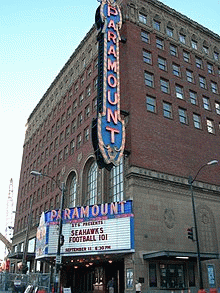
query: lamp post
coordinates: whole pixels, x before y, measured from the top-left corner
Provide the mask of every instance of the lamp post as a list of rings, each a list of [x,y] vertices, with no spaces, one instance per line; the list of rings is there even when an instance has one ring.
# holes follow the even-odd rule
[[[202,269],[201,264],[201,260],[200,249],[198,233],[197,222],[195,205],[193,189],[193,184],[200,172],[204,167],[218,164],[218,162],[217,160],[213,160],[201,166],[194,178],[191,176],[189,176],[188,182],[190,186],[191,195],[192,201],[193,214],[195,230],[195,237],[197,248],[197,259],[199,275],[199,288],[200,290],[204,289],[203,282]]]
[[[37,171],[31,171],[30,174],[34,176],[40,176],[47,177],[54,181],[61,192],[60,212],[61,214],[59,222],[58,239],[56,257],[56,267],[55,286],[54,285],[55,292],[61,293],[60,292],[60,286],[61,288],[60,279],[60,268],[62,264],[61,249],[61,245],[62,229],[63,223],[62,214],[64,203],[64,198],[65,186],[64,182],[61,183],[61,187],[59,186],[57,181],[49,175],[41,173]]]

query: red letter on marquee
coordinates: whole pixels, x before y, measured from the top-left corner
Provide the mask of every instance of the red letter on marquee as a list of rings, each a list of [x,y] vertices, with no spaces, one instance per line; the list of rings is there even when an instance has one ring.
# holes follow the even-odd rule
[[[115,129],[111,127],[106,127],[106,130],[111,132],[111,143],[115,143],[115,133],[119,133],[119,130]]]
[[[116,39],[117,37],[115,33],[110,31],[108,31],[108,41],[111,41],[112,40],[115,45],[116,43]]]
[[[115,61],[112,62],[111,59],[108,58],[108,70],[111,70],[115,72],[116,74],[117,72],[117,62]]]
[[[117,125],[118,121],[118,111],[116,110],[114,111],[114,115],[111,109],[109,108],[107,108],[107,120],[109,123],[112,117],[112,119],[115,125]]]
[[[107,96],[108,102],[112,105],[116,105],[118,102],[118,94],[117,91],[114,95],[114,99],[116,100],[112,101],[111,98],[111,92],[112,91],[108,90],[107,94],[108,98]]]
[[[108,85],[111,87],[115,88],[117,85],[117,81],[116,77],[112,74],[111,73],[108,77]],[[112,80],[113,78],[113,84],[112,82],[111,78]]]
[[[113,15],[118,15],[118,12],[116,8],[109,5],[108,6],[108,16]]]
[[[116,32],[116,29],[115,24],[113,20],[110,20],[109,25],[108,23],[108,28],[113,28]]]
[[[117,57],[115,49],[113,45],[111,45],[108,51],[108,55],[112,55],[116,58]]]

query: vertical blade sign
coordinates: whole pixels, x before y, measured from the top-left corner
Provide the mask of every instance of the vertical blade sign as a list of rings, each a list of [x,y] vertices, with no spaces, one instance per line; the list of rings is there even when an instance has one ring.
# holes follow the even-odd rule
[[[120,116],[120,90],[119,67],[119,45],[120,37],[119,33],[122,23],[122,18],[120,9],[115,0],[102,0],[102,2],[96,13],[96,24],[98,31],[98,35],[97,39],[99,43],[98,72],[98,87],[97,110],[97,119],[94,120],[92,130],[93,146],[95,151],[97,162],[100,168],[106,167],[109,171],[113,165],[117,166],[118,165],[123,154],[125,142],[125,131],[124,122]]]

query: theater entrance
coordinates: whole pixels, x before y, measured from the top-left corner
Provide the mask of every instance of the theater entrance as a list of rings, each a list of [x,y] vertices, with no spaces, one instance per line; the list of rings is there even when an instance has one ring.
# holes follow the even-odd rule
[[[107,286],[109,280],[114,279],[114,293],[124,292],[124,258],[116,261],[110,260],[97,262],[97,260],[94,262],[79,263],[78,265],[72,264],[67,265],[63,268],[62,275],[62,286],[68,288],[70,287],[73,293],[92,293],[90,292],[99,293],[108,293]]]

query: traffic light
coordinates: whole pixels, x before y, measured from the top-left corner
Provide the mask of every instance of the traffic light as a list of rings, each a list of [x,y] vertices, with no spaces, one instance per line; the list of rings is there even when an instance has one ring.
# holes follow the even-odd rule
[[[64,242],[64,235],[61,234],[60,237],[60,246],[63,246]]]
[[[188,235],[188,239],[194,240],[193,229],[193,227],[187,229]]]

